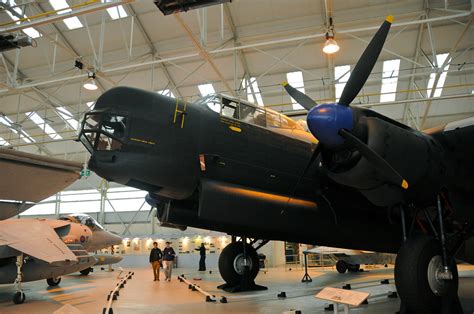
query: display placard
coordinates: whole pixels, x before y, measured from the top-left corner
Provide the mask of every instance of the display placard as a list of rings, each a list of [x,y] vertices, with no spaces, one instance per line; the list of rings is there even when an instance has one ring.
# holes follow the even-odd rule
[[[315,295],[315,299],[316,298],[333,302],[355,306],[358,306],[367,299],[370,293],[361,291],[356,291],[336,288],[326,287],[317,294]]]

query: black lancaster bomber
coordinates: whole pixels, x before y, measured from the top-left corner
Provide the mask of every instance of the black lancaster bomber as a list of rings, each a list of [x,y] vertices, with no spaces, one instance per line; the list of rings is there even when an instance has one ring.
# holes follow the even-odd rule
[[[286,83],[284,87],[295,100],[308,110],[307,122],[310,132],[286,116],[243,100],[219,94],[210,95],[192,103],[129,87],[117,87],[106,92],[98,99],[93,111],[86,113],[79,138],[91,153],[89,167],[105,179],[148,191],[147,202],[157,209],[158,218],[162,225],[184,229],[189,226],[226,232],[234,236],[234,241],[222,251],[219,261],[219,270],[228,287],[250,288],[258,271],[257,249],[271,239],[375,251],[398,253],[395,269],[395,276],[403,313],[432,313],[443,311],[454,313],[461,311],[457,296],[458,280],[455,258],[474,263],[473,227],[474,127],[471,120],[455,122],[428,132],[420,132],[371,110],[349,106],[363,86],[377,59],[389,30],[392,18],[388,17],[369,44],[353,71],[338,103],[317,105],[314,101]]]

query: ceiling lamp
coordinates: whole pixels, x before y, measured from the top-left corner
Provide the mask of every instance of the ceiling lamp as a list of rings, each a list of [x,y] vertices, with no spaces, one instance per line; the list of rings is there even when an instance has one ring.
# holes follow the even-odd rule
[[[88,90],[97,90],[98,88],[95,81],[95,73],[91,72],[89,74],[88,72],[88,77],[87,81],[83,84],[83,87]]]
[[[334,38],[334,29],[332,17],[329,17],[329,26],[327,29],[326,36],[325,34],[326,41],[323,48],[323,52],[327,54],[332,54],[338,51],[340,48]]]

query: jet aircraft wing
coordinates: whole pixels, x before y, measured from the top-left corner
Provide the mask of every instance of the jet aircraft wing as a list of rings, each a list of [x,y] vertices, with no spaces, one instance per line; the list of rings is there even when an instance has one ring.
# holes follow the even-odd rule
[[[21,220],[11,220],[0,222],[0,247],[7,246],[13,249],[35,258],[51,264],[60,264],[66,262],[77,262],[77,258],[73,253],[63,242],[55,231],[46,220],[34,219],[23,219]]]
[[[0,148],[0,184],[0,199],[9,201],[0,203],[0,219],[6,219],[28,209],[32,204],[40,201],[62,190],[74,182],[80,177],[79,173],[82,168],[82,164],[76,162],[68,161],[7,149]]]
[[[338,248],[323,246],[318,246],[311,249],[305,250],[305,252],[311,253],[332,254],[341,254],[352,255],[369,254],[374,253],[376,252],[369,251],[355,250]]]

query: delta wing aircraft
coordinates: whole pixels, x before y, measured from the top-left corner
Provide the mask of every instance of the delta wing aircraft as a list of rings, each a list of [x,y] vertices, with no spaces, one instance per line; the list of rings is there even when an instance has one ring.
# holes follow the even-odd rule
[[[91,154],[89,167],[105,179],[148,191],[147,201],[157,209],[157,215],[162,224],[183,229],[189,226],[226,232],[234,236],[234,241],[222,251],[219,261],[219,270],[229,290],[250,289],[259,269],[256,250],[270,240],[281,240],[379,252],[397,253],[395,276],[403,313],[462,312],[457,295],[458,277],[454,257],[474,263],[473,227],[474,179],[474,123],[473,119],[449,124],[427,132],[420,132],[376,112],[350,105],[365,83],[379,55],[390,28],[393,17],[388,17],[374,36],[352,72],[338,103],[317,105],[313,100],[285,83],[285,87],[293,98],[309,111],[307,121],[311,134],[289,118],[272,110],[219,94],[208,96],[191,103],[128,87],[117,87],[106,92],[97,100],[94,111],[86,113],[79,138]]]

